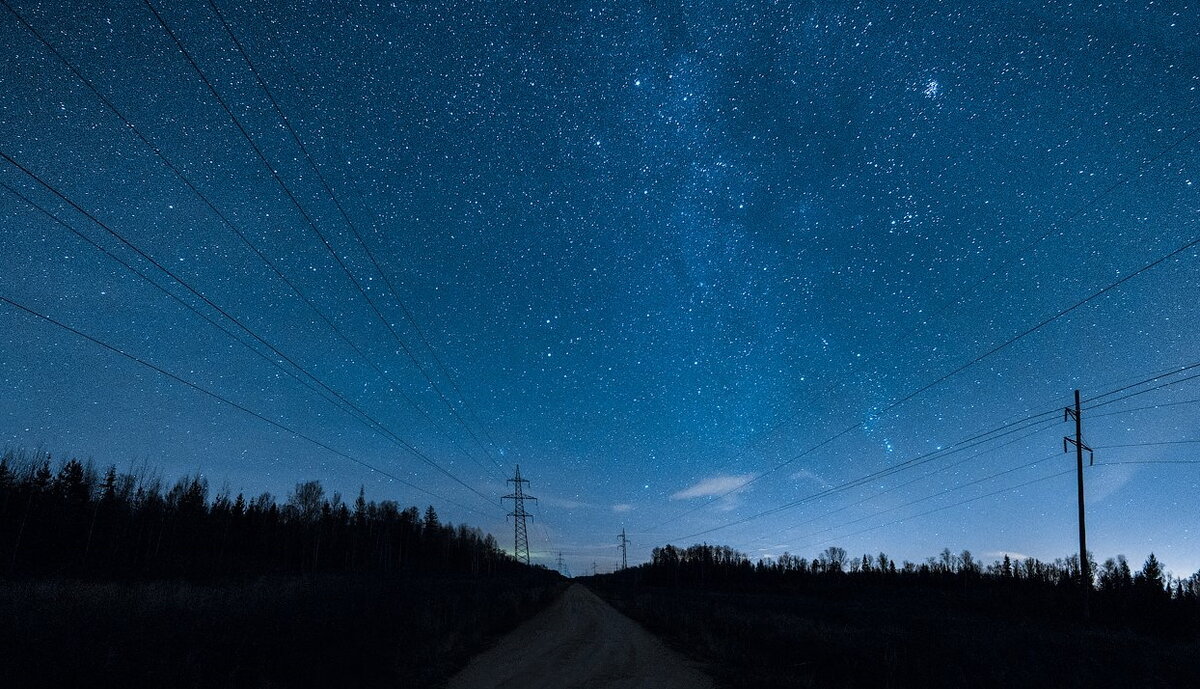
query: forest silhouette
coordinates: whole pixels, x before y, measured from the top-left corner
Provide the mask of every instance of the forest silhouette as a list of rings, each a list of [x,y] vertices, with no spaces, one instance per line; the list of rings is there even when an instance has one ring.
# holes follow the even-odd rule
[[[437,685],[493,640],[550,603],[562,588],[558,574],[517,562],[477,528],[442,523],[435,508],[402,507],[392,500],[370,501],[361,490],[350,504],[315,481],[300,482],[282,502],[265,493],[249,498],[219,490],[214,497],[203,476],[186,476],[169,483],[149,469],[123,472],[75,460],[57,461],[46,453],[10,450],[0,457],[0,687],[190,687],[337,686],[381,687]]]
[[[92,464],[70,458],[56,467],[48,454],[7,451],[0,459],[0,568],[11,577],[63,577],[107,580],[218,577],[341,572],[494,574],[521,570],[491,537],[474,528],[441,523],[435,508],[402,507],[394,501],[367,501],[362,490],[350,505],[338,494],[327,495],[319,481],[300,482],[281,505],[269,492],[250,497],[222,491],[211,497],[208,481],[200,475],[185,476],[169,484],[151,470],[119,472],[113,466],[99,472]]]
[[[1178,687],[1200,685],[1200,574],[1172,577],[1153,553],[1135,570],[1122,555],[1092,566],[1091,619],[1081,620],[1083,584],[1077,555],[1049,562],[1005,555],[986,565],[968,551],[946,550],[922,562],[896,561],[884,553],[855,556],[833,545],[810,559],[789,554],[756,561],[728,546],[655,547],[649,563],[592,579],[590,585],[616,607],[702,662],[725,687],[912,687],[1111,686]]]
[[[435,509],[369,500],[362,489],[350,502],[314,481],[299,482],[283,499],[215,492],[199,474],[168,481],[149,469],[127,471],[11,449],[0,460],[0,686],[194,686],[199,687],[436,686],[501,635],[548,605],[564,588],[557,573],[519,563],[479,529],[442,522]],[[832,546],[810,558],[787,554],[756,561],[728,546],[655,547],[649,562],[586,581],[598,594],[697,661],[725,687],[925,687],[978,686],[1200,686],[1200,573],[1175,577],[1153,553],[1136,566],[1119,555],[1091,565],[1091,619],[1081,620],[1082,575],[1077,555],[1050,561],[1005,555],[986,564],[970,552],[946,550],[921,562],[897,561],[883,553],[856,555]]]

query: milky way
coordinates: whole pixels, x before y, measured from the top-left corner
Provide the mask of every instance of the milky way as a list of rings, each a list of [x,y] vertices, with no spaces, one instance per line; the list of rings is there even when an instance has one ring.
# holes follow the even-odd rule
[[[333,490],[426,505],[509,538],[500,496],[517,462],[539,498],[532,535],[535,559],[552,565],[559,550],[574,572],[616,561],[616,534],[629,530],[634,562],[665,542],[725,542],[758,557],[789,551],[808,555],[829,545],[911,559],[967,547],[987,561],[1007,551],[1054,559],[1075,549],[1074,480],[1059,410],[1079,387],[1087,399],[1196,361],[1200,256],[1188,249],[1055,319],[1047,320],[1196,237],[1200,13],[1179,3],[1107,5],[1031,3],[459,2],[229,4],[198,2],[16,3],[0,13],[0,150],[142,251],[141,255],[10,163],[0,164],[0,294],[256,412],[255,417],[11,306],[0,307],[0,442],[126,466],[144,461],[170,477],[200,471],[216,489],[283,494],[297,481],[317,477]],[[1084,413],[1098,466],[1088,468],[1090,545],[1098,557],[1155,553],[1180,575],[1200,569],[1200,543],[1191,524],[1200,478],[1196,457],[1198,384],[1183,381]],[[912,466],[903,463],[1043,411],[1042,424]],[[133,127],[121,121],[30,29],[56,49]],[[293,138],[221,19],[276,98]],[[20,198],[40,206],[113,255],[109,256]],[[225,222],[164,163],[165,159],[227,218]],[[115,260],[116,256],[179,298],[178,302]],[[236,330],[215,305],[262,339]],[[244,345],[182,304],[237,333]],[[1185,379],[1186,371],[1127,392]],[[338,408],[343,398],[371,419]]]

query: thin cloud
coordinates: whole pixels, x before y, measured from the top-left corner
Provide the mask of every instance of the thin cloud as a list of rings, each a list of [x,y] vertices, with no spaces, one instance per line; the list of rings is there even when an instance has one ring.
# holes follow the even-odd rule
[[[1024,560],[1030,557],[1029,555],[1013,551],[1006,551],[1003,550],[999,551],[985,552],[983,556],[999,559],[1007,555],[1012,560]]]
[[[543,497],[542,500],[547,504],[553,507],[569,510],[583,508],[591,508],[595,506],[588,503],[567,499],[552,497]]]
[[[1125,487],[1134,477],[1137,471],[1136,467],[1126,465],[1109,467],[1106,471],[1100,473],[1094,478],[1089,479],[1090,483],[1088,489],[1089,495],[1088,499],[1089,503],[1098,504],[1105,501]]]
[[[612,505],[612,511],[616,513],[625,513],[629,512],[633,510],[633,505],[625,503],[621,503]]]
[[[746,474],[744,475],[719,475],[704,479],[691,486],[673,494],[670,499],[676,500],[721,495],[739,490],[754,478],[754,474]]]
[[[792,474],[791,477],[796,480],[806,480],[814,482],[823,489],[829,489],[834,485],[818,474],[807,469],[800,469]]]

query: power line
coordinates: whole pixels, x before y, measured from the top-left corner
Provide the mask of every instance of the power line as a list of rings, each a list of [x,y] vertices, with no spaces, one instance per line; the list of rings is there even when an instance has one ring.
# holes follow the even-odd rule
[[[1038,434],[1051,430],[1051,426],[1040,423],[1035,425],[1041,427],[1007,441],[997,446],[978,451],[962,459],[945,466],[936,468],[908,481],[895,485],[862,498],[857,501],[812,517],[796,523],[786,528],[791,529],[826,518],[843,511],[859,506],[883,496],[927,479],[934,476],[975,460],[982,456],[993,453]],[[750,543],[755,543],[769,537],[768,535],[762,535]],[[932,461],[943,457],[935,457],[926,461]]]
[[[1101,445],[1094,446],[1092,449],[1097,450],[1103,449],[1126,448],[1153,446],[1180,445],[1183,444],[1195,444],[1200,443],[1200,439],[1191,439],[1189,440],[1156,441],[1132,443]]]
[[[900,465],[886,468],[879,471],[890,473],[894,470],[912,463],[929,457],[936,459],[940,453],[947,452],[964,444],[972,442],[1006,429],[1043,417],[1048,417],[1058,412],[1055,410],[1043,412],[1003,424],[997,428],[980,432],[972,436],[944,447],[908,460]],[[733,492],[742,490],[754,481],[750,481],[720,495],[714,497],[706,502],[683,511],[668,519],[656,525],[651,531],[652,532],[689,514],[699,510],[716,500],[727,496]],[[793,462],[829,443],[853,429],[848,429],[786,461],[785,463]],[[868,480],[879,477],[873,473],[861,479]],[[1000,435],[1006,435],[1021,430],[1017,429]],[[780,464],[770,470],[772,471],[784,465]],[[975,445],[969,445],[960,449],[968,449]]]
[[[89,341],[107,350],[152,370],[176,382],[245,413],[276,428],[284,431],[332,453],[429,496],[477,514],[487,516],[480,511],[430,491],[335,448],[317,439],[303,433],[279,421],[270,418],[243,405],[154,364],[147,360],[101,340],[25,305],[0,294],[0,301],[20,311]]]
[[[537,504],[537,520],[535,520],[535,526],[541,533],[541,537],[545,545],[547,553],[559,551],[550,537],[549,531],[543,522],[546,520],[545,509],[540,501]]]
[[[1075,211],[1063,219],[1052,222],[1050,229],[1000,262],[993,271],[953,297],[949,302],[913,329],[907,337],[911,338],[921,328],[957,304],[965,297],[996,276],[1004,268],[1020,257],[1029,253],[1051,236],[1058,227],[1071,222],[1088,212],[1099,202],[1121,187],[1144,176],[1149,167],[1177,149],[1188,140],[1200,133],[1200,125],[1190,129],[1137,168],[1135,175],[1118,179],[1086,201]]]
[[[1105,466],[1127,464],[1200,464],[1200,460],[1120,460],[1118,461],[1097,462],[1094,466]]]
[[[954,443],[944,448],[921,454],[897,464],[889,466],[784,504],[764,510],[740,519],[722,524],[675,539],[681,541],[739,525],[794,508],[812,501],[861,486],[874,480],[887,477],[923,464],[985,444],[1001,437],[1026,430],[1033,427],[1054,422],[1054,418],[1042,418],[1059,413],[1058,409],[1026,417]]]
[[[442,373],[450,382],[461,403],[486,435],[486,429],[475,414],[452,374],[439,356],[391,280],[378,261],[356,225],[282,108],[270,87],[249,55],[214,0],[208,0],[209,6],[240,55],[254,76],[257,83],[266,96],[294,142],[302,153],[354,237],[381,278],[405,318],[415,331]],[[501,465],[491,454],[487,448],[464,422],[464,427],[498,469]]]
[[[1171,402],[1165,402],[1154,405],[1149,405],[1092,415],[1091,418],[1098,418],[1150,410],[1155,410],[1166,407],[1194,404],[1200,403],[1200,398]]]
[[[878,411],[876,415],[882,415],[997,353],[1055,321],[1069,314],[1138,276],[1170,259],[1195,247],[1200,244],[1200,237],[1189,241],[1170,252],[1112,282],[1079,301],[1002,342],[964,364],[906,395]],[[756,476],[745,483],[722,494],[713,499],[723,498],[736,491],[743,490],[748,486],[820,448],[853,431],[862,428],[866,421],[859,421],[824,440],[816,445]]]
[[[897,485],[862,499],[857,502],[806,520],[795,525],[791,528],[827,517],[850,508],[857,506],[888,493],[962,464],[984,454],[994,451],[1045,430],[1047,430],[1043,428],[1024,435],[1014,440],[997,447],[977,453],[965,459],[934,471],[928,472],[918,478],[902,484]],[[1148,378],[1100,394],[1088,399],[1095,400],[1151,382],[1198,367],[1200,363],[1194,363],[1181,366],[1173,367]],[[1104,462],[1101,465],[1128,464],[1200,464],[1200,460],[1132,460],[1128,461]],[[1173,441],[1150,442],[1100,446],[1093,449],[1200,443],[1200,440],[1179,440]],[[919,502],[981,482],[991,479],[1018,469],[1026,468],[1046,460],[1042,460],[1009,470],[963,485],[947,489],[938,494],[914,502]],[[1144,390],[1133,393],[1111,401],[1118,401],[1130,396],[1143,394],[1188,381],[1196,376],[1190,376],[1183,379],[1172,381]],[[1135,410],[1124,410],[1104,415],[1124,413]],[[864,518],[847,523],[853,523],[866,520]],[[819,533],[831,530],[838,527],[832,527]],[[914,504],[908,503],[900,508]],[[892,508],[885,511],[891,511],[898,508]]]
[[[897,489],[911,484],[971,460],[983,454],[993,451],[1047,429],[1042,429],[1033,432],[997,447],[978,453],[961,461],[932,472],[928,472],[921,477],[880,492],[847,506],[804,521],[799,524],[809,523],[861,504]],[[1117,445],[1099,446],[1093,449],[1124,447],[1131,447],[1145,445],[1158,445],[1173,444],[1196,443],[1200,440],[1187,440],[1183,441],[1172,441],[1141,443],[1125,445]],[[1142,460],[1144,461],[1112,462],[1106,462],[1102,464],[1110,464],[1135,463],[1139,464],[1170,463],[1189,464],[1200,463],[1200,460],[1181,460],[1177,461],[1167,460],[1156,461],[1152,460]],[[1143,383],[1149,380],[1158,380],[1163,375],[1157,375],[1149,379],[1145,379],[1133,385],[1128,385],[1096,396],[1090,399],[1098,399]],[[1194,367],[1195,365],[1180,366],[1169,370],[1171,374]],[[987,480],[1008,472],[1001,472],[983,480]],[[1172,381],[1166,385],[1173,385],[1184,381]],[[1165,385],[1153,388],[1149,392],[1166,386]],[[957,488],[967,487],[973,484],[966,484]],[[958,489],[953,488],[942,493]],[[1033,464],[1017,468],[1024,468]],[[1037,460],[1041,462],[1046,460]]]
[[[743,490],[760,479],[816,451],[840,438],[862,427],[865,422],[860,422],[842,430],[830,437],[792,457],[779,463],[748,481],[730,490],[711,498],[706,502],[688,509],[657,525],[652,531],[675,521],[682,517],[699,510],[718,500],[723,499],[734,492]],[[968,443],[1001,430],[1042,417],[1058,413],[1056,409],[1024,418],[981,433],[948,446],[914,458],[898,466],[905,466],[912,462],[939,454],[964,443]],[[902,400],[883,410],[878,414],[885,413],[895,406],[907,400]],[[873,474],[862,478],[868,480],[878,477]],[[890,467],[881,471],[889,472],[899,467]],[[769,514],[780,509],[776,508],[760,514]],[[797,503],[790,503],[783,508],[795,505]],[[688,538],[701,534],[694,534]]]
[[[102,253],[166,295],[178,304],[184,307],[227,335],[256,355],[271,364],[279,370],[343,411],[349,411],[340,402],[306,380],[297,375],[293,369],[283,365],[277,360],[265,354],[217,320],[185,301],[136,267],[89,237],[67,222],[6,183],[0,182],[1,187],[52,221],[68,230],[78,238]]]
[[[489,503],[491,499],[453,474],[415,447],[388,429],[339,392],[329,386],[223,308],[117,231],[81,206],[58,189],[0,149],[0,156],[52,194],[94,223],[120,242],[202,301],[321,387],[356,410],[382,431],[384,435],[411,454]]]
[[[1023,425],[1041,419],[1040,423],[1044,423],[1053,419],[1045,418],[1057,414],[1057,409],[1032,415],[1003,424],[998,427],[977,433],[969,437],[951,444],[909,459],[897,465],[892,465],[840,485],[832,487],[820,493],[780,507],[772,508],[760,515],[773,513],[811,499],[859,485],[864,482],[885,476],[910,466],[917,466],[925,460],[937,459],[988,442],[996,437],[1000,437],[1023,430]]]
[[[807,538],[832,531],[843,527],[868,521],[880,515],[906,508],[944,496],[948,494],[990,481],[1020,470],[1031,468],[1050,459],[1057,458],[1059,454],[1055,453],[1016,467],[1011,468],[962,484],[954,486],[900,505],[888,508],[860,518],[840,523],[824,529],[806,534],[803,538]]]
[[[465,456],[477,462],[439,422],[403,390],[403,385],[382,368],[355,343],[279,268],[277,264],[260,249],[239,226],[235,223],[156,145],[85,75],[6,0],[0,0],[1,4],[111,112],[115,115],[128,130],[155,154],[168,170],[201,200],[208,209],[229,229],[314,313],[347,345],[382,378],[391,382],[393,386],[392,390],[411,407],[425,418],[433,427]]]
[[[1200,362],[1193,362],[1162,370],[1148,377],[1139,377],[1135,382],[1124,384],[1114,389],[1096,395],[1086,399],[1085,403],[1096,401],[1120,392],[1125,392],[1142,385],[1198,368],[1200,368]],[[1185,378],[1166,382],[1156,386],[1139,391],[1135,391],[1114,399],[1103,401],[1087,407],[1088,410],[1104,406],[1169,387],[1200,378],[1200,373]],[[1057,413],[1057,409],[1015,421],[990,431],[986,431],[965,440],[958,442],[934,452],[907,461],[910,462],[934,455],[941,451],[953,448],[963,443],[969,442],[988,435],[1012,425],[1024,423],[1038,417]],[[1179,404],[1185,404],[1200,403],[1200,399],[1168,403],[1164,403],[1131,409],[1092,415],[1093,418],[1122,414],[1145,409],[1156,409],[1162,406],[1171,406]],[[704,507],[706,503],[689,509],[658,525],[656,529],[681,517],[698,510]],[[873,473],[861,479],[869,479],[878,478]],[[816,496],[808,496],[811,498],[824,497],[824,493]],[[743,484],[734,490],[741,490],[747,484]],[[907,462],[897,466],[906,466]],[[777,510],[768,510],[769,514]],[[817,448],[810,448],[809,452]],[[717,496],[716,500],[724,496]],[[926,463],[922,461],[917,464]],[[935,456],[933,460],[939,458]]]
[[[469,433],[473,434],[465,421],[425,370],[388,318],[382,312],[343,259],[317,225],[313,218],[265,155],[262,150],[171,27],[149,0],[142,0],[145,5],[230,119],[275,181],[329,254],[367,304],[377,319],[382,323],[405,354],[458,421]]]
[[[1200,379],[1200,372],[1184,378],[1166,382],[1156,386],[1142,390],[1126,394],[1114,399],[1091,405],[1088,409],[1093,409],[1105,406],[1122,401],[1127,399],[1163,389],[1194,380]],[[1184,370],[1199,367],[1200,363],[1188,365]]]
[[[1119,387],[1083,400],[1085,404],[1131,389],[1194,369],[1200,368],[1200,361],[1198,361],[1161,370],[1148,377],[1140,378],[1134,382],[1125,384]],[[1102,404],[1093,405],[1089,408],[1095,408],[1126,398],[1122,397],[1117,400],[1111,400]]]
[[[1120,187],[1144,176],[1149,167],[1163,158],[1200,132],[1200,125],[1188,130],[1182,135],[1137,168],[1135,176],[1120,178],[1102,190],[1067,217],[1051,224],[1051,229],[1004,260],[990,273],[972,284],[969,288],[958,293],[945,304],[899,339],[901,343],[909,342],[927,325],[998,274],[1002,268],[1034,249],[1053,234],[1055,227],[1071,222],[1085,213]],[[843,431],[794,457],[767,470],[763,475],[769,474],[791,463],[860,427],[862,423]],[[700,505],[689,509],[670,519],[668,523],[726,497],[734,491],[715,496]],[[768,437],[795,417],[793,413],[770,428],[762,437]],[[911,395],[878,412],[879,416],[928,388],[922,388]],[[930,387],[978,362],[976,360],[934,382]],[[822,391],[822,395],[831,391],[840,384],[836,381]],[[732,490],[742,490],[762,476],[757,476],[747,483]],[[984,358],[1009,345],[1011,341],[994,350],[984,354]],[[736,459],[748,453],[748,448],[734,455]],[[1037,326],[1032,330],[1040,329],[1044,323]],[[1027,332],[1014,339],[1021,339]]]
[[[412,451],[412,446],[398,437],[351,402],[330,388],[296,362],[269,345],[272,351],[293,367],[289,368],[259,350],[214,319],[180,298],[148,275],[96,242],[56,215],[7,184],[0,181],[0,186],[75,235],[172,299],[223,332],[237,342],[337,408],[345,412],[374,432],[380,433],[407,450]],[[250,332],[247,328],[229,314],[221,313],[245,331]],[[321,386],[323,390],[297,375],[294,368]],[[168,276],[179,282],[177,277],[168,272]],[[487,497],[476,491],[481,497]]]
[[[907,516],[896,520],[839,536],[836,538],[846,538],[895,525],[906,521],[919,518],[954,508],[1025,487],[1064,476],[1074,471],[1074,469],[1067,470],[1004,488],[914,515]],[[798,547],[813,547],[832,542],[833,538],[817,543],[809,543]]]
[[[923,454],[831,487],[788,503],[761,511],[743,518],[681,537],[674,540],[685,540],[735,526],[796,507],[805,503],[860,486],[873,480],[891,475],[992,441],[1001,437],[1053,422],[1060,409],[1031,415],[976,434],[934,451]],[[1165,373],[1157,373],[1153,376],[1092,396],[1089,400],[1098,400],[1116,393],[1129,390],[1137,386],[1200,367],[1200,361],[1171,368]],[[1114,399],[1092,405],[1088,410],[1132,397],[1179,384],[1200,376],[1197,375],[1166,382],[1145,390],[1135,391]]]

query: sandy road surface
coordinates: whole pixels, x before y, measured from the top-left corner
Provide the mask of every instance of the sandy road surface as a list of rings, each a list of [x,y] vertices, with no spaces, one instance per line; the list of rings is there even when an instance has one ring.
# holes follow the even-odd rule
[[[449,682],[448,689],[473,689],[517,687],[530,688],[711,689],[713,683],[684,659],[665,647],[661,642],[581,585],[571,586],[553,605],[500,640],[496,646],[473,659],[467,667]]]

